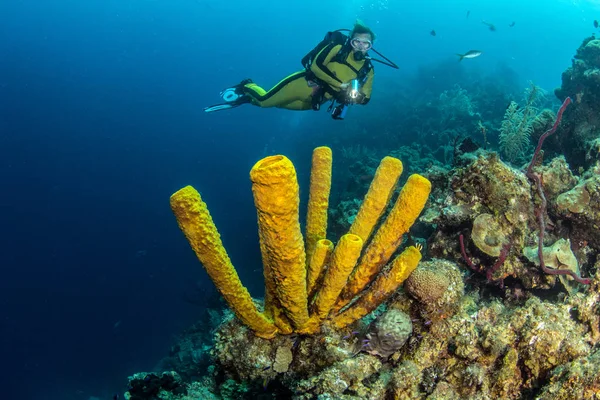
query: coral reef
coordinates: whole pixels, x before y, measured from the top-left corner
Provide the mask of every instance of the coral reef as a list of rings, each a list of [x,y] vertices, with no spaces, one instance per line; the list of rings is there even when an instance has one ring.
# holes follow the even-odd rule
[[[447,261],[434,261],[442,274],[446,272],[461,283],[460,287],[450,284],[441,298],[453,304],[452,311],[435,320],[424,320],[419,311],[424,304],[400,291],[372,321],[361,321],[353,331],[324,330],[321,334],[299,337],[280,335],[270,341],[258,337],[230,314],[216,333],[213,346],[214,368],[204,381],[182,384],[188,395],[164,393],[156,399],[194,399],[192,393],[200,393],[201,389],[218,399],[245,399],[258,398],[267,391],[278,398],[307,399],[317,398],[364,399],[396,398],[401,399],[462,398],[491,398],[514,399],[541,397],[551,399],[582,398],[577,393],[599,396],[597,352],[591,352],[600,340],[598,333],[600,274],[596,275],[588,293],[579,293],[562,303],[544,300],[532,295],[523,304],[517,305],[497,300],[483,300],[475,290],[464,294],[459,266]],[[374,339],[374,333],[384,340],[383,344]],[[394,328],[394,321],[400,323],[404,328]],[[412,335],[408,329],[411,322],[413,326]]]
[[[197,325],[183,333],[160,366],[165,371],[132,375],[127,398],[138,399],[394,399],[572,399],[600,398],[600,192],[600,40],[592,37],[583,41],[555,96],[563,102],[559,110],[533,83],[519,101],[514,77],[508,68],[502,69],[498,80],[483,77],[470,85],[462,67],[452,64],[418,72],[427,87],[412,93],[398,89],[390,115],[374,112],[332,139],[342,151],[334,181],[332,151],[324,146],[313,151],[307,218],[304,236],[299,221],[299,192],[294,165],[284,156],[270,156],[258,162],[251,171],[265,281],[264,303],[251,298],[233,268],[206,207],[199,194],[190,186],[172,195],[171,204],[179,225],[229,307],[210,331]],[[403,181],[402,171],[413,175]]]
[[[218,399],[252,399],[268,393],[279,398],[308,399],[316,398],[359,399],[491,398],[518,399],[536,397],[554,399],[599,395],[595,346],[600,343],[600,271],[585,293],[565,275],[558,276],[565,287],[570,286],[569,295],[560,302],[540,298],[526,288],[549,288],[556,284],[556,276],[545,274],[536,267],[537,224],[532,186],[523,173],[505,164],[493,153],[478,151],[477,156],[465,154],[462,167],[452,171],[434,168],[429,173],[433,182],[448,182],[445,187],[436,187],[436,194],[445,195],[433,202],[418,224],[436,224],[428,245],[430,254],[442,257],[420,262],[417,268],[404,282],[403,290],[387,290],[375,283],[390,274],[403,253],[391,262],[387,270],[376,277],[368,292],[369,304],[382,304],[377,309],[353,318],[351,323],[335,324],[341,314],[328,318],[317,330],[263,339],[241,320],[229,312],[214,335],[210,350],[213,363],[204,379],[181,383],[187,394],[162,391],[158,398],[171,399],[213,398]],[[495,285],[498,279],[511,279],[502,297],[491,297],[474,280],[466,292],[465,276],[473,273],[448,259],[461,260],[455,232],[470,228],[471,257],[483,266],[501,256],[504,242],[512,243],[504,263],[482,284]],[[536,169],[545,177],[544,185],[551,211],[557,209],[557,199],[578,185],[562,158],[556,158],[549,164]],[[579,266],[582,253],[563,237],[567,228],[561,227],[548,234],[544,257],[548,257],[547,267]],[[336,293],[341,285],[335,275],[347,276],[347,258],[334,262],[335,249],[328,239],[319,239],[313,253],[314,262],[337,266],[327,286]],[[342,236],[336,248],[357,245],[359,237],[374,229],[368,223],[366,232],[356,225],[354,232]],[[314,299],[310,308],[320,321],[335,296],[325,295],[319,306]],[[590,248],[586,260],[594,260],[597,249]],[[314,287],[323,286],[325,277],[321,275]],[[598,270],[599,265],[590,266],[588,261],[584,270]],[[383,201],[373,209],[386,209]]]
[[[547,207],[556,208],[563,204],[557,199],[578,199],[582,202],[581,196],[557,193],[563,190],[572,190],[569,186],[574,183],[567,167],[558,160],[547,167],[536,167],[535,162],[545,139],[556,131],[563,113],[572,100],[567,99],[560,108],[555,122],[540,138],[530,163],[525,173],[513,169],[504,163],[493,153],[481,153],[477,159],[468,156],[463,162],[465,167],[454,170],[445,194],[439,196],[447,201],[437,203],[424,215],[424,220],[437,225],[437,232],[432,236],[435,240],[430,249],[433,255],[446,258],[457,240],[447,236],[448,232],[465,230],[465,226],[471,226],[471,238],[480,254],[474,263],[468,252],[468,246],[464,239],[464,234],[459,234],[460,252],[466,264],[474,271],[485,275],[487,282],[497,283],[502,289],[507,276],[517,280],[526,288],[547,287],[554,284],[550,277],[566,275],[582,284],[589,284],[589,279],[581,277],[577,263],[553,262],[554,268],[545,264],[544,245],[549,240],[556,244],[565,235],[570,236],[570,232],[558,231],[551,235],[545,233],[548,222]],[[534,245],[539,249],[537,259],[525,249]],[[591,227],[579,224],[578,235],[585,231],[591,236]],[[548,192],[554,199],[546,196],[544,176],[548,176]],[[537,263],[539,270],[530,269],[526,260]],[[561,247],[563,258],[572,250]],[[539,206],[532,191],[539,197]],[[598,254],[598,247],[590,251]],[[494,262],[490,257],[498,257]],[[565,264],[566,268],[556,268]],[[572,205],[579,201],[571,200]]]

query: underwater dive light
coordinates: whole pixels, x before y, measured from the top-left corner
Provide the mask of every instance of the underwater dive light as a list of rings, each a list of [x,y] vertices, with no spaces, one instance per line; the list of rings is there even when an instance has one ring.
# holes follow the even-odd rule
[[[351,88],[349,92],[349,97],[354,100],[356,100],[358,97],[360,93],[359,90],[359,83],[358,79],[353,79],[351,82],[350,86]]]

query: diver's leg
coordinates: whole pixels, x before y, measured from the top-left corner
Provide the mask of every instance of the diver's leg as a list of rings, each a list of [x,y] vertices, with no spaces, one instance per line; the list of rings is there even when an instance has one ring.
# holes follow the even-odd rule
[[[210,112],[233,108],[246,103],[250,103],[263,108],[278,107],[293,110],[307,110],[312,108],[312,100],[313,88],[309,86],[305,78],[305,71],[300,71],[285,78],[268,91],[257,85],[249,79],[243,81],[239,84],[230,88],[223,90],[220,94],[225,103],[212,106],[205,108],[205,112]]]
[[[244,92],[250,97],[253,104],[264,108],[274,107],[283,108],[294,110],[303,110],[310,109],[310,107],[313,90],[308,84],[305,78],[305,72],[301,71],[293,74],[285,78],[271,89],[267,91],[253,83],[244,85]],[[301,103],[309,104],[307,106]]]
[[[282,107],[280,108],[283,108],[291,110],[299,110],[303,111],[304,110],[308,110],[312,109],[312,102],[303,100],[296,100],[289,103]]]

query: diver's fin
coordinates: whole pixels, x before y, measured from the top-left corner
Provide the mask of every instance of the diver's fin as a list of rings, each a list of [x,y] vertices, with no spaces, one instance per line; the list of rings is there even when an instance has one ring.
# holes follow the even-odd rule
[[[218,111],[234,108],[239,106],[244,103],[237,103],[239,104],[233,103],[225,103],[221,104],[218,104],[204,108],[204,112],[208,113]]]
[[[245,96],[243,88],[247,84],[254,82],[250,79],[244,79],[237,85],[225,89],[219,93],[220,97],[227,103],[239,101],[238,100]]]
[[[220,97],[226,102],[224,103],[215,105],[204,108],[205,113],[211,112],[234,108],[247,103],[251,102],[250,98],[244,93],[243,88],[245,84],[253,83],[252,79],[245,79],[239,84],[225,89],[219,93]]]

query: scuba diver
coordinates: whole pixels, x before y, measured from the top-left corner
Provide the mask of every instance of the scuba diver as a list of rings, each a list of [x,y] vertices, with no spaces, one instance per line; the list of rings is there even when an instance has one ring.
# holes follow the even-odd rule
[[[371,29],[358,20],[352,30],[344,29],[328,32],[324,39],[302,59],[304,70],[289,75],[267,91],[256,84],[250,79],[246,79],[237,85],[224,90],[219,94],[225,102],[204,108],[204,112],[212,112],[237,107],[246,103],[265,108],[274,107],[295,110],[319,110],[324,103],[332,101],[328,109],[334,119],[343,119],[349,105],[356,104],[366,105],[371,97],[374,72],[372,60],[397,69],[399,67],[372,47],[376,36]],[[386,61],[375,59],[368,55],[370,49]],[[347,36],[344,32],[350,32]]]

